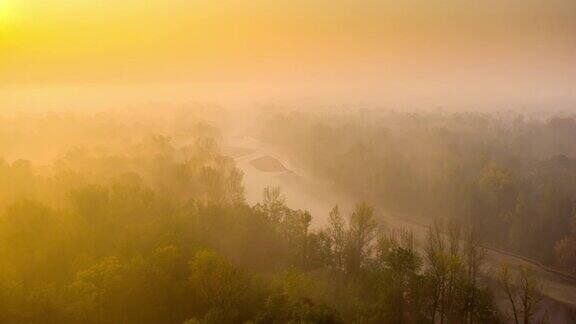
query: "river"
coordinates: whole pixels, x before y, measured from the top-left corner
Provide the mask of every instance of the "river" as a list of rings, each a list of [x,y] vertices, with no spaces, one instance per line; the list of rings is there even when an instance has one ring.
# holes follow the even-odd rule
[[[270,186],[279,186],[290,208],[309,210],[313,217],[312,228],[320,228],[325,224],[330,209],[337,204],[346,212],[351,210],[354,204],[352,200],[344,194],[338,192],[328,183],[316,178],[307,172],[294,161],[283,155],[281,151],[252,137],[244,136],[229,139],[226,143],[229,147],[241,148],[245,149],[246,153],[235,158],[238,167],[243,171],[247,202],[252,205],[260,201],[265,187]],[[522,266],[532,270],[539,282],[544,295],[546,308],[552,310],[554,314],[549,314],[551,323],[576,323],[576,278],[551,269],[535,261],[497,249],[486,248],[487,261],[483,271],[487,274],[494,274],[502,263],[507,263],[512,266]],[[406,229],[413,232],[418,242],[422,242],[426,236],[428,229],[427,225],[392,216],[381,210],[376,210],[385,226],[392,229]],[[254,166],[251,162],[259,157],[271,157],[279,161],[287,169],[277,172],[265,172]]]

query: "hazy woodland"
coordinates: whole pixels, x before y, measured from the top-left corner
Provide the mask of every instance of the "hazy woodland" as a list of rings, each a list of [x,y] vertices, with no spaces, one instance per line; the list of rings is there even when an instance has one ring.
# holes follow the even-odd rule
[[[182,324],[289,323],[576,324],[576,0],[217,0],[172,1],[160,0],[0,0],[0,324],[114,324],[167,323]]]
[[[268,323],[383,323],[493,323],[513,320],[571,322],[570,290],[561,299],[547,293],[541,271],[544,266],[554,276],[563,275],[568,290],[576,268],[576,235],[572,187],[576,179],[575,145],[576,121],[573,117],[532,118],[513,113],[504,114],[429,112],[404,113],[365,109],[320,109],[314,113],[280,107],[262,107],[253,110],[254,120],[216,105],[191,104],[187,106],[93,111],[3,114],[0,120],[0,152],[5,157],[0,164],[0,321],[7,323],[219,323],[247,322]],[[307,187],[344,197],[342,202],[314,197],[300,201],[287,199],[273,177],[283,178],[289,191]],[[269,175],[271,184],[259,183],[258,201],[247,203],[243,173]],[[487,247],[509,252],[509,261],[489,258]],[[415,230],[388,221],[389,216],[426,226]],[[334,203],[330,210],[310,214],[317,203]],[[534,259],[526,266],[517,265],[522,256]],[[260,143],[249,148],[238,143]],[[310,173],[314,180],[302,181]]]

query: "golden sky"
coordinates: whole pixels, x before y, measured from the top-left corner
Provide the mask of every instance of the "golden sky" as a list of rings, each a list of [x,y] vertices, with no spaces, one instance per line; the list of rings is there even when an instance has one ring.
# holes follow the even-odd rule
[[[219,82],[339,82],[344,84],[360,81],[374,85],[399,82],[408,87],[460,86],[467,80],[479,87],[497,84],[516,86],[526,90],[536,87],[546,87],[563,92],[571,91],[576,80],[576,1],[571,0],[303,0],[31,0],[0,0],[0,84],[46,83]]]

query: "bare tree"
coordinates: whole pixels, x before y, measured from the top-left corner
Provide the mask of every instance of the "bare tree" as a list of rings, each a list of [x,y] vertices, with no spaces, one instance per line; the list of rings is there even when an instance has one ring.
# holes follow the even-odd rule
[[[329,226],[327,232],[329,237],[332,244],[332,249],[334,266],[339,270],[344,270],[344,259],[346,239],[346,229],[343,217],[341,216],[340,211],[338,206],[336,206],[330,211],[329,218]]]
[[[486,252],[481,246],[481,241],[480,237],[475,229],[471,227],[466,234],[464,245],[464,261],[466,269],[466,283],[464,295],[464,319],[466,323],[472,324],[474,321],[475,310],[479,307],[478,295],[479,289],[479,279],[481,268],[485,262]]]
[[[430,313],[430,318],[433,322],[444,323],[452,317],[457,316],[457,312],[459,289],[463,276],[463,254],[460,241],[461,235],[461,230],[459,225],[455,223],[449,223],[444,234],[444,227],[441,222],[437,221],[429,230],[425,250],[425,256],[427,267],[426,273],[432,294],[432,303]]]
[[[536,322],[535,315],[539,308],[542,298],[540,287],[538,282],[530,270],[519,266],[517,275],[513,275],[508,265],[502,264],[499,274],[498,279],[508,301],[515,324],[528,324]]]
[[[347,273],[353,275],[358,274],[366,262],[371,253],[373,244],[377,236],[377,222],[375,218],[373,208],[365,203],[359,203],[355,208],[350,217],[346,248],[347,253]]]

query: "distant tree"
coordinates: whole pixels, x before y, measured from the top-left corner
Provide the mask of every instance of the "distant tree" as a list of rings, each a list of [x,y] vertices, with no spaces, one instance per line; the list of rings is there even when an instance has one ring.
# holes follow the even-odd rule
[[[557,261],[559,265],[567,269],[572,272],[576,272],[576,235],[570,235],[565,237],[558,242],[555,247],[555,252]]]
[[[576,216],[574,216],[572,222],[572,229],[571,233],[567,235],[557,242],[554,249],[557,263],[561,266],[567,269],[572,272],[576,272]]]
[[[245,202],[245,196],[246,194],[245,189],[243,186],[243,177],[244,175],[242,171],[234,166],[228,170],[228,176],[226,182],[227,189],[229,198],[230,199],[230,203],[235,204],[241,204]]]
[[[280,187],[275,187],[266,187],[263,192],[263,202],[257,205],[256,209],[262,212],[272,221],[279,224],[282,220],[287,209],[285,197],[282,195]]]

